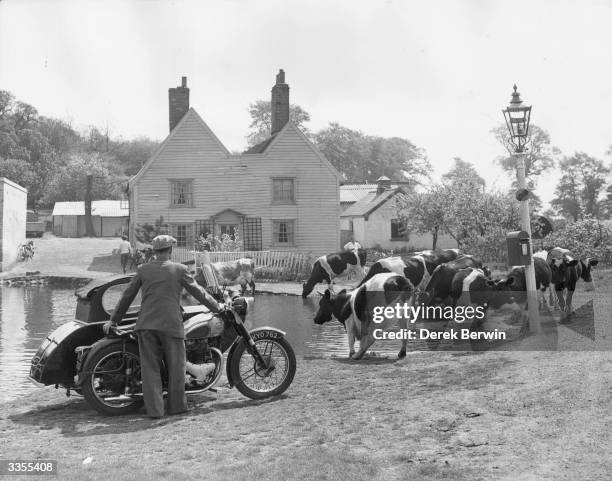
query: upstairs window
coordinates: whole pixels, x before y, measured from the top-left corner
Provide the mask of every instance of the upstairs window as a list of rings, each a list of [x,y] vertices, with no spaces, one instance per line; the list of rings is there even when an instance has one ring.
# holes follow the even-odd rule
[[[193,180],[171,180],[171,207],[191,207],[193,204]]]
[[[291,204],[295,203],[294,180],[293,178],[273,178],[273,203],[280,204]]]

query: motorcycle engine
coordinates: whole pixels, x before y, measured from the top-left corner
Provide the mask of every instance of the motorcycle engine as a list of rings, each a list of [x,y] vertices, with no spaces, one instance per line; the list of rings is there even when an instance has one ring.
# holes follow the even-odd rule
[[[196,364],[201,364],[206,362],[210,360],[211,356],[209,346],[207,341],[205,338],[197,339],[187,339],[185,342],[186,351],[186,355],[187,361]]]

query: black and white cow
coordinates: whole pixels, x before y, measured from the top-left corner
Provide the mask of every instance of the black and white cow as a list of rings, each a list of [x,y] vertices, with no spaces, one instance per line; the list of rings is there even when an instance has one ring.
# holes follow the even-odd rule
[[[255,295],[255,287],[254,276],[255,264],[253,258],[242,258],[237,260],[217,262],[211,264],[220,284],[234,285],[239,284],[242,290],[242,294],[244,295],[248,286],[250,286],[252,295]],[[201,269],[198,269],[195,280],[203,286],[207,285],[205,276]]]
[[[470,255],[462,255],[454,260],[440,265],[436,267],[419,300],[424,304],[428,305],[436,303],[444,303],[449,302],[451,297],[452,283],[455,276],[461,269],[472,268],[480,269],[486,278],[491,273],[487,270],[483,270],[482,262]]]
[[[577,259],[572,256],[571,252],[567,249],[557,247],[548,252],[541,251],[534,254],[534,259],[545,259],[552,273],[550,298],[552,304],[558,304],[562,312],[569,314],[574,314],[572,303],[573,296],[578,280],[581,279],[586,283],[586,290],[594,290],[591,268],[598,264],[598,260],[593,258]],[[552,291],[554,290],[556,294],[556,300],[553,296]]]
[[[360,359],[374,342],[373,332],[376,325],[372,319],[375,306],[393,306],[397,303],[407,303],[412,304],[413,288],[409,280],[402,275],[391,273],[383,273],[375,276],[364,284],[350,292],[343,290],[336,294],[332,294],[328,288],[319,302],[319,307],[314,318],[315,324],[322,324],[330,321],[334,317],[345,326],[347,332],[349,348],[349,357],[356,360]],[[407,342],[404,338],[398,357],[405,357]],[[407,320],[404,316],[399,318],[401,329],[407,329]],[[360,340],[360,349],[356,354],[354,349],[355,338]]]
[[[525,266],[513,266],[504,277],[497,282],[500,286],[504,285],[508,290],[512,292],[513,299],[518,303],[526,307],[527,297],[527,293],[525,270]],[[541,293],[542,298],[540,302],[547,306],[545,291],[551,284],[552,276],[552,272],[550,267],[545,260],[534,255],[534,263],[536,287]]]
[[[316,284],[323,282],[328,283],[328,288],[334,278],[344,276],[351,272],[357,272],[360,279],[365,275],[366,253],[365,249],[359,249],[357,252],[353,251],[346,251],[325,255],[318,258],[314,263],[309,279],[303,285],[302,297],[305,298],[312,292]]]
[[[367,274],[360,285],[364,283],[376,274],[388,272],[393,272],[402,275],[410,280],[415,288],[424,287],[429,277],[438,265],[454,260],[460,255],[458,249],[445,249],[438,251],[423,251],[415,253],[414,255],[407,259],[400,257],[391,257],[380,259],[373,264],[369,269]]]

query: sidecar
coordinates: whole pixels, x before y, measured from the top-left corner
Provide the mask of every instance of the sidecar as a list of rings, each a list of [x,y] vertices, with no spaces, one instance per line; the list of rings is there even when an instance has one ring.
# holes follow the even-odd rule
[[[80,361],[77,347],[82,346],[89,346],[104,337],[102,326],[110,318],[114,307],[134,275],[113,276],[95,280],[75,292],[77,300],[75,320],[67,322],[56,329],[44,339],[32,360],[29,378],[36,384],[61,386],[78,390],[75,380]],[[138,294],[121,322],[122,325],[134,324],[137,318],[140,305],[140,294]]]

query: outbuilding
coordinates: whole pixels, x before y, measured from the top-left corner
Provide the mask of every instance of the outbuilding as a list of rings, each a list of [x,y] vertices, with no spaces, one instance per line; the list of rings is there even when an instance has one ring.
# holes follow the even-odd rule
[[[92,219],[95,235],[98,237],[116,237],[128,232],[129,207],[127,201],[115,200],[98,200],[92,202]],[[56,202],[52,213],[53,223],[53,234],[60,237],[82,237],[86,234],[85,211],[85,206],[83,201],[75,202]]]

